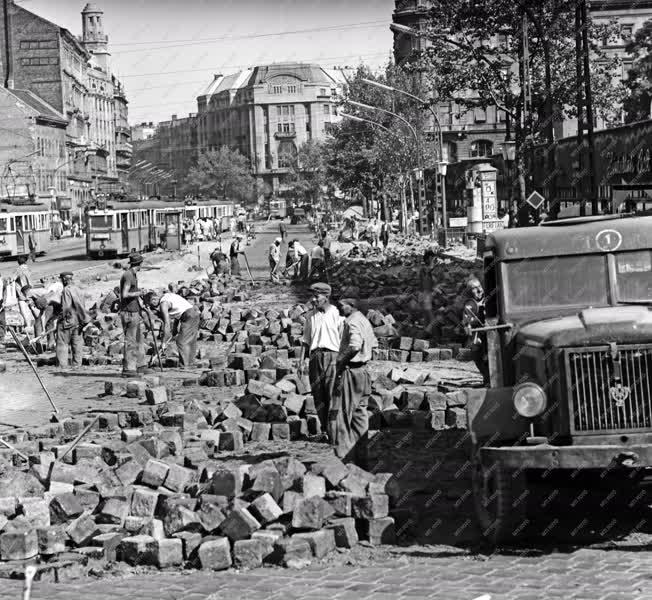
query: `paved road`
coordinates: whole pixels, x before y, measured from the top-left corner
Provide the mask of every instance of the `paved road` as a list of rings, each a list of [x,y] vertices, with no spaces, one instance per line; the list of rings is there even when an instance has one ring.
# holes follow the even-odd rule
[[[262,568],[242,573],[230,571],[215,573],[202,572],[141,574],[126,578],[101,580],[92,582],[51,584],[35,582],[32,595],[33,600],[63,600],[82,598],[98,600],[115,600],[133,598],[144,600],[175,599],[198,600],[274,600],[302,599],[319,600],[378,600],[435,598],[439,600],[471,600],[488,593],[492,600],[649,600],[652,596],[652,558],[646,553],[623,550],[600,550],[584,549],[569,553],[555,553],[542,556],[538,555],[501,554],[486,556],[470,556],[462,552],[441,556],[429,555],[427,547],[410,547],[371,566],[332,566],[315,564],[302,571]],[[20,582],[4,581],[0,591],[0,600],[14,600],[20,597]]]

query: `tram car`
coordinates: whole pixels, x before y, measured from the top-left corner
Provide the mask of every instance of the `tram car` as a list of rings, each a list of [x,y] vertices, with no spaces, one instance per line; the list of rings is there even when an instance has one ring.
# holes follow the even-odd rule
[[[283,199],[275,199],[269,201],[269,208],[268,219],[284,219],[288,214],[287,200]]]
[[[184,220],[205,217],[219,219],[224,232],[230,225],[230,219],[233,213],[233,206],[231,202],[220,200],[176,201],[154,200],[139,201],[126,199],[115,199],[88,209],[86,213],[86,236],[87,256],[95,258],[122,256],[134,251],[147,252],[161,245],[171,250],[180,249]]]
[[[28,254],[30,251],[28,237],[33,230],[36,244],[36,255],[44,255],[48,250],[51,243],[51,213],[47,205],[34,203],[11,203],[0,200],[0,258],[14,257],[20,255]]]

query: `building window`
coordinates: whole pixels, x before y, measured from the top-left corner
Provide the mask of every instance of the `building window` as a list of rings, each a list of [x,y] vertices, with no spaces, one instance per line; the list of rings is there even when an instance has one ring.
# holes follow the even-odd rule
[[[487,121],[487,118],[486,109],[479,107],[475,107],[474,110],[474,122],[477,123],[483,123]]]
[[[631,41],[633,32],[633,25],[631,24],[622,24],[620,30],[620,34],[623,41],[627,42]]]
[[[277,131],[283,133],[293,133],[295,130],[295,109],[294,105],[277,105]]]
[[[448,141],[444,143],[444,152],[443,152],[445,160],[450,163],[454,163],[458,161],[457,144],[453,142]]]
[[[281,94],[282,92],[282,86],[280,85],[274,85],[272,88],[272,93],[275,94]]]
[[[297,154],[297,149],[294,143],[288,140],[279,142],[278,151],[278,164],[279,168],[288,168],[292,166],[295,162]]]
[[[493,153],[493,142],[486,140],[477,140],[471,144],[471,157],[490,157]]]
[[[288,93],[295,94],[297,93],[297,86],[295,85],[289,85],[288,88]]]
[[[324,130],[326,134],[332,134],[334,131],[334,124],[328,122],[324,124]]]
[[[330,116],[330,105],[328,104],[324,104],[323,107],[324,116]]]
[[[320,96],[326,96],[327,94],[327,89],[325,88],[320,88]]]
[[[507,120],[507,112],[501,109],[497,109],[497,113],[498,121],[501,123],[505,123]]]

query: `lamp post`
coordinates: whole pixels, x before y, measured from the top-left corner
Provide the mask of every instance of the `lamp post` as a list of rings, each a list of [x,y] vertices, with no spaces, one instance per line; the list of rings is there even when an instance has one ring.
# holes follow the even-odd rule
[[[445,183],[446,167],[440,168],[438,164],[444,162],[443,149],[443,134],[440,120],[431,103],[407,91],[384,84],[365,78],[361,80],[368,84],[391,92],[400,94],[418,102],[424,108],[429,110],[433,118],[433,123],[437,130],[437,150],[438,166],[437,173],[440,178],[442,193],[441,191],[442,205],[442,226],[446,228]],[[433,223],[436,223],[436,203],[433,212]],[[409,28],[406,28],[412,36],[418,33]]]
[[[349,104],[368,110],[374,110],[388,114],[396,118],[405,124],[409,129],[414,138],[417,151],[417,161],[419,166],[418,170],[423,174],[423,156],[418,135],[413,125],[405,118],[393,112],[383,108],[369,105],[351,100],[346,100]],[[418,181],[419,226],[419,233],[424,235],[423,218],[425,203],[425,188],[422,176]]]

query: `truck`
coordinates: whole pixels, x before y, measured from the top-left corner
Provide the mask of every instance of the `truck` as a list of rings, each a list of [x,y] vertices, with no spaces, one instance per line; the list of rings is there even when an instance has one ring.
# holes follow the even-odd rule
[[[652,216],[609,215],[548,221],[543,226],[500,230],[487,235],[483,252],[486,324],[477,328],[486,338],[491,387],[469,396],[466,409],[472,448],[472,479],[476,518],[485,537],[495,543],[512,540],[526,529],[533,504],[539,512],[545,504],[532,502],[535,488],[573,484],[580,479],[588,494],[599,494],[608,510],[632,511],[645,502],[645,490],[639,485],[652,463]]]

